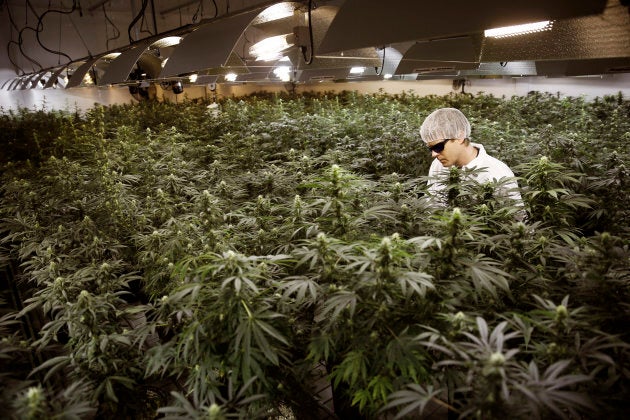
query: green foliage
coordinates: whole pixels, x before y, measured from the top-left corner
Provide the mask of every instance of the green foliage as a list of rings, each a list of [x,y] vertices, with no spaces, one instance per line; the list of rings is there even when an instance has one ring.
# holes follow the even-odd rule
[[[20,267],[16,279],[25,306],[13,307],[3,300],[0,405],[14,418],[268,418],[281,415],[283,406],[302,415],[317,404],[308,390],[313,365],[325,366],[340,411],[346,405],[365,417],[414,417],[437,404],[461,416],[482,418],[577,417],[621,418],[628,408],[630,263],[628,220],[630,205],[627,160],[630,155],[630,103],[620,95],[589,101],[533,92],[525,97],[372,95],[347,93],[295,96],[272,94],[223,100],[210,109],[203,103],[147,103],[95,108],[83,115],[27,110],[1,115],[0,262]],[[498,193],[502,183],[476,184],[466,171],[453,169],[445,180],[446,194],[437,200],[427,197],[426,176],[431,159],[417,131],[427,113],[441,106],[457,106],[471,119],[474,139],[515,170],[523,199],[522,205]],[[40,319],[32,333],[17,327],[30,318]]]

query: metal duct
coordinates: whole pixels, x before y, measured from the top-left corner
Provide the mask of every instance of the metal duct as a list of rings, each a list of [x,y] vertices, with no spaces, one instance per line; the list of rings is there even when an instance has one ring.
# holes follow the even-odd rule
[[[430,41],[423,41],[413,44],[404,54],[394,74],[419,73],[432,72],[440,69],[447,70],[474,69],[479,66],[479,58],[481,47],[480,40],[476,40],[469,36],[464,36],[460,37]]]
[[[482,32],[486,29],[551,19],[560,19],[601,13],[606,5],[606,0],[554,0],[531,0],[519,2],[508,2],[504,0],[446,0],[435,2],[399,0],[346,0],[337,14],[319,48],[319,53],[325,53],[373,46],[382,46],[397,42],[445,37]]]
[[[557,20],[550,31],[535,33],[504,38],[484,38],[481,56],[482,61],[486,62],[536,60],[565,60],[588,59],[612,57],[625,57],[630,56],[630,15],[627,8],[622,6],[617,0],[612,0],[602,14],[595,16],[590,16],[571,19]]]
[[[567,76],[577,76],[626,73],[630,72],[630,57],[617,57],[615,58],[585,59],[577,60],[556,60],[540,61],[535,63],[538,74],[552,77]]]
[[[347,66],[342,68],[306,68],[302,69],[298,76],[298,81],[303,82],[318,82],[329,81],[342,80],[347,78],[350,69]]]
[[[536,63],[532,61],[516,61],[512,62],[503,62],[481,63],[477,69],[473,70],[460,70],[460,76],[474,76],[478,77],[489,76],[534,76],[538,75]]]

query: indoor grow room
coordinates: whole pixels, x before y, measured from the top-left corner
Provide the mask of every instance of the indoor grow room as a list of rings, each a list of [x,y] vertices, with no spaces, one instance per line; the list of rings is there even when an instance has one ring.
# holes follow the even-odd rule
[[[620,416],[627,408],[628,366],[628,174],[627,169],[630,103],[618,94],[591,102],[536,93],[509,99],[459,95],[427,97],[347,94],[288,97],[267,95],[224,101],[209,111],[205,103],[148,103],[92,109],[85,115],[46,111],[9,113],[2,117],[3,160],[2,165],[2,257],[14,289],[25,305],[3,317],[3,405],[15,406],[17,416],[87,415],[94,409],[97,417],[149,417],[157,410],[168,417],[275,417],[282,406],[302,419],[317,403],[309,389],[315,365],[322,363],[332,384],[337,412],[347,403],[352,411],[370,417],[421,412],[430,401],[439,401],[461,416]],[[426,198],[426,177],[430,156],[416,134],[419,121],[435,107],[456,106],[471,116],[474,138],[487,139],[487,148],[515,168],[528,216],[521,222],[514,215],[521,210],[492,193],[498,185],[474,183],[453,168],[448,181],[448,206],[436,205]]]
[[[292,68],[286,82],[274,58],[264,70],[247,47],[278,29],[260,14],[275,2],[244,2],[239,8],[228,2],[193,2],[172,10],[193,27],[165,19],[171,26],[158,34],[160,2],[138,2],[129,28],[130,42],[104,38],[103,55],[44,68],[10,78],[2,100],[52,95],[35,107],[7,106],[0,114],[0,356],[0,411],[9,419],[181,419],[610,418],[624,418],[629,409],[630,380],[630,249],[629,214],[630,102],[622,88],[590,97],[532,90],[511,95],[466,91],[487,81],[484,63],[431,55],[433,34],[413,32],[381,44],[378,31],[363,39],[333,36],[357,2],[291,2],[292,18],[312,25],[313,40],[285,48]],[[431,154],[418,133],[425,116],[440,107],[458,107],[472,123],[472,138],[513,169],[523,202],[515,203],[499,193],[503,182],[476,183],[468,170],[450,168],[441,200],[429,196],[427,185]],[[550,33],[533,33],[522,50],[514,40],[478,42],[482,35],[469,26],[472,49],[481,48],[488,62],[507,53],[495,68],[509,73],[518,53],[536,68],[536,76],[597,74],[617,80],[609,69],[626,61],[604,49],[581,49],[579,58],[564,57],[560,67],[552,66],[557,50],[541,50],[539,59],[527,57]],[[228,32],[238,20],[242,28],[217,65],[196,68],[195,82],[176,59],[196,35]],[[557,37],[584,21],[626,19],[627,4],[609,1],[573,7],[548,6]],[[349,59],[378,67],[373,74],[339,73],[338,40],[345,49],[379,47]],[[98,14],[110,32],[126,18],[113,1],[91,2],[82,8]],[[44,36],[47,19],[43,2],[30,1],[21,13],[36,14],[35,34]],[[21,57],[9,54],[15,68],[37,57],[25,36],[20,36]],[[91,106],[64,107],[58,98],[80,92],[95,100]],[[98,83],[123,67],[117,57],[128,58],[123,78],[103,87]],[[368,23],[383,2],[370,1],[356,21]],[[417,71],[418,54],[432,59],[432,73]],[[491,80],[505,89],[514,88],[509,75],[495,74]],[[130,39],[134,24],[153,30],[149,37]],[[180,44],[161,44],[167,31],[179,31]],[[578,88],[599,83],[587,77],[571,79]],[[456,63],[457,78],[442,73],[444,63]],[[324,69],[335,82],[309,82]],[[461,35],[444,34],[438,41],[461,43]],[[378,83],[380,91],[365,93],[362,83]],[[390,92],[389,82],[405,83],[406,90]],[[62,8],[77,20],[79,5]],[[227,70],[239,70],[236,81],[227,81]],[[18,13],[13,2],[5,2],[7,13]],[[89,78],[62,78],[85,71]],[[488,23],[473,13],[475,26]],[[588,34],[610,30],[605,23]],[[388,64],[394,80],[384,78]]]

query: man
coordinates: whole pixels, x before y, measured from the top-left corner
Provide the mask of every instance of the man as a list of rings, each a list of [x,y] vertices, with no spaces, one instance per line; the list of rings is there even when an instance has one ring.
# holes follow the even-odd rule
[[[513,178],[514,174],[505,163],[487,154],[482,144],[470,142],[471,127],[469,122],[462,112],[454,108],[440,108],[431,113],[424,121],[420,130],[421,138],[428,146],[434,159],[429,170],[429,192],[434,195],[447,187],[439,180],[440,176],[444,177],[448,167],[454,166],[464,169],[471,169],[476,168],[480,170],[473,173],[474,179],[480,183],[498,181],[504,178]],[[521,198],[516,181],[512,180],[504,185],[504,191],[507,196],[521,203]]]

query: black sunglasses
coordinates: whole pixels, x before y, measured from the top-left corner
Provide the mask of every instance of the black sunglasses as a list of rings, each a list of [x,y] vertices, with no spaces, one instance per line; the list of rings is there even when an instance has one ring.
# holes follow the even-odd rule
[[[444,150],[446,142],[447,142],[453,139],[444,139],[444,140],[431,146],[428,146],[428,147],[431,152],[440,153]]]

